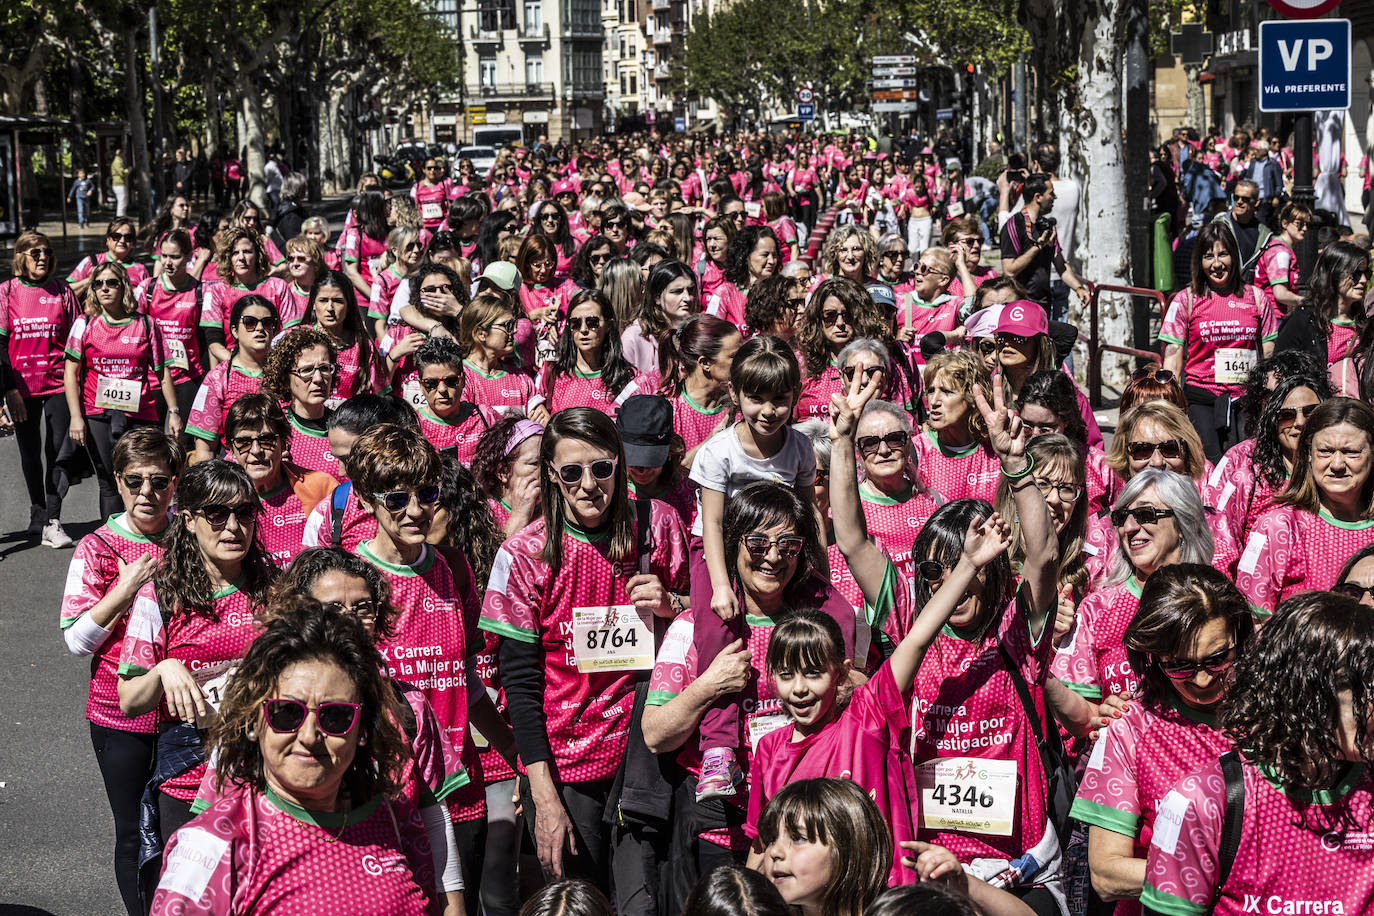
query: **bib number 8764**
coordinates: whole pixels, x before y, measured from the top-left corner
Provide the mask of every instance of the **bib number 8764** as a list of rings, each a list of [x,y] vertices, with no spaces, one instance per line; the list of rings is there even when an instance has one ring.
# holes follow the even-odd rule
[[[977,787],[972,785],[962,786],[956,783],[950,784],[937,784],[932,791],[932,799],[936,802],[943,805],[959,805],[967,807],[976,806],[990,809],[995,801],[989,792],[979,792]]]
[[[637,646],[638,637],[636,632],[632,629],[617,628],[590,629],[586,634],[586,643],[589,650],[612,648],[620,648],[626,646]]]

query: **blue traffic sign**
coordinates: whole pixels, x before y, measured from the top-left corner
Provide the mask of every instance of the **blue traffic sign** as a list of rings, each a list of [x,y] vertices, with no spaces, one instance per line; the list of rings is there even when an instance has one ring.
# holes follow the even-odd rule
[[[674,123],[674,128],[677,133],[686,133],[686,117],[676,117]]]
[[[1300,21],[1264,21],[1259,24],[1259,74],[1261,111],[1272,112],[1348,109],[1351,104],[1351,29],[1349,19],[1324,19]]]
[[[815,108],[814,103],[799,103],[797,106],[797,116],[798,120],[807,121],[814,120],[815,116]]]

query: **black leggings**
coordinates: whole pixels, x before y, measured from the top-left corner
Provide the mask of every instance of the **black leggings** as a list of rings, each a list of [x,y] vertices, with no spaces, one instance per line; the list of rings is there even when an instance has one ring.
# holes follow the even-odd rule
[[[576,849],[575,854],[564,850],[562,859],[565,878],[582,878],[601,888],[609,887],[611,874],[611,830],[605,819],[605,811],[612,785],[611,779],[592,782],[558,784],[558,789],[564,807],[573,827]],[[527,777],[520,778],[520,790],[526,823],[533,839],[537,813]],[[546,873],[546,878],[552,880],[552,876]]]
[[[139,813],[141,796],[152,770],[156,736],[113,729],[90,723],[91,739],[114,820],[115,832],[114,866],[116,880],[120,895],[129,916],[143,916],[145,911],[140,900],[140,884],[138,864],[139,848]]]
[[[15,424],[15,434],[23,472],[31,506],[44,507],[49,521],[60,518],[62,504],[70,485],[68,462],[74,450],[68,437],[70,417],[64,392],[52,395],[24,398],[27,420]]]
[[[154,422],[131,419],[121,411],[107,411],[104,415],[86,416],[87,446],[99,486],[99,499],[101,520],[121,511],[123,504],[117,489],[112,462],[112,451],[115,444],[126,430],[140,426],[156,426]]]
[[[193,443],[192,438],[185,430],[186,421],[191,411],[195,397],[204,379],[194,379],[175,383],[174,387],[179,414],[183,425],[183,430],[179,437],[179,441],[188,454],[193,454]],[[159,425],[164,429],[167,413],[166,403],[158,396],[155,400]]]
[[[465,908],[468,916],[480,916],[482,911],[481,890],[486,847],[487,821],[483,818],[469,821],[451,823],[460,860],[464,882],[464,893]]]

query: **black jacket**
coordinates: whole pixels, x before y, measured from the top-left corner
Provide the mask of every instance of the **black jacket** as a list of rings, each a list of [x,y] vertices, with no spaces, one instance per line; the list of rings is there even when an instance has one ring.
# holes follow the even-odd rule
[[[1282,352],[1288,350],[1298,350],[1311,354],[1319,364],[1325,366],[1328,358],[1327,345],[1327,336],[1323,331],[1316,314],[1305,302],[1283,320],[1275,344],[1275,352]]]

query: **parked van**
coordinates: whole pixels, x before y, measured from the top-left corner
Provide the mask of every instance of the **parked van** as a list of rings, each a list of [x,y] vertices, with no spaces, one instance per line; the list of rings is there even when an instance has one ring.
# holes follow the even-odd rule
[[[470,145],[476,146],[487,145],[499,150],[513,142],[524,140],[522,126],[494,125],[481,125],[473,127],[473,137]]]

